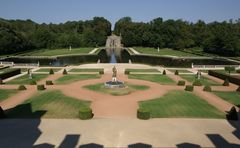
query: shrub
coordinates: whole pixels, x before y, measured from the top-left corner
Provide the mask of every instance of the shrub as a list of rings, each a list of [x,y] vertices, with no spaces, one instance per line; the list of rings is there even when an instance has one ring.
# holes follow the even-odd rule
[[[68,73],[66,69],[63,70],[63,75],[67,75]]]
[[[203,89],[203,91],[211,92],[212,91],[211,86],[205,86]]]
[[[193,82],[193,86],[202,86],[202,82],[198,79],[197,79]]]
[[[165,75],[166,75],[166,70],[164,70],[162,74]]]
[[[27,88],[23,85],[19,85],[18,90],[27,90]]]
[[[46,89],[44,85],[37,85],[37,90],[45,90]]]
[[[177,85],[180,86],[185,86],[185,81],[183,80],[179,80]]]
[[[239,92],[240,92],[240,85],[236,91]]]
[[[0,77],[0,84],[4,84],[2,79]]]
[[[100,70],[99,73],[101,75],[105,74],[104,73],[104,70]]]
[[[177,69],[175,72],[175,75],[179,75],[179,73]]]
[[[3,80],[10,77],[20,74],[21,74],[21,70],[19,69],[8,69],[6,70],[2,73],[0,73],[0,78]]]
[[[29,85],[36,85],[37,84],[35,80],[31,80],[29,83]]]
[[[235,67],[230,66],[226,66],[228,67],[225,67],[225,71],[228,71],[229,73],[230,76],[231,71],[235,71]]]
[[[4,112],[4,111],[0,105],[0,119],[6,118],[6,116]]]
[[[49,74],[54,74],[54,73],[53,69],[50,69],[49,72]]]
[[[137,118],[140,119],[146,120],[150,119],[150,111],[147,109],[143,108],[139,108],[137,111]]]
[[[46,83],[46,85],[53,85],[53,82],[51,80],[47,80]]]
[[[240,69],[237,69],[236,72],[239,73],[240,73]]]
[[[85,120],[93,118],[94,114],[92,113],[92,109],[88,107],[82,107],[84,108],[80,108],[79,113],[79,118],[83,120]]]
[[[127,75],[131,74],[130,73],[130,71],[129,70],[125,70],[124,74],[125,73]]]
[[[229,86],[229,80],[227,79],[226,78],[223,84],[223,86]]]
[[[235,107],[233,106],[229,112],[227,113],[226,118],[229,120],[238,120],[238,114]]]
[[[229,81],[230,82],[235,84],[240,85],[240,78],[236,76],[232,75],[225,74],[220,72],[209,70],[208,74],[215,77],[219,78],[223,80],[228,79]]]
[[[190,85],[186,85],[185,90],[186,91],[193,91],[194,90],[194,86]]]

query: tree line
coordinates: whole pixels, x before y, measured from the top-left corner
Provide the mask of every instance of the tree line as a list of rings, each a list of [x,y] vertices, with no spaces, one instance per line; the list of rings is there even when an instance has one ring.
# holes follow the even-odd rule
[[[122,41],[125,46],[137,46],[161,48],[170,48],[178,50],[187,49],[197,47],[203,49],[204,52],[213,53],[226,56],[240,56],[240,20],[234,21],[230,20],[230,21],[206,23],[200,20],[195,23],[191,23],[181,20],[167,20],[165,21],[161,18],[157,18],[147,23],[141,22],[133,22],[130,17],[125,17],[116,22],[114,32],[118,35],[122,35]]]
[[[39,24],[30,20],[8,20],[0,18],[0,55],[21,52],[25,51],[46,48],[51,49],[58,48],[81,47],[87,47],[104,46],[107,36],[111,35],[111,23],[103,17],[94,17],[93,20],[81,21],[69,21],[65,23],[55,24],[49,23],[51,24]]]

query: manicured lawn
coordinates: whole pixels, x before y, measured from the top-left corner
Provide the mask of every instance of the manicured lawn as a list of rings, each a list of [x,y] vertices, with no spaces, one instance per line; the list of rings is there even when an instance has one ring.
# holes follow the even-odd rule
[[[22,104],[17,106],[11,109],[7,112],[7,116],[11,118],[41,118],[39,117],[48,118],[78,118],[79,109],[82,107],[89,106],[90,102],[89,101],[77,100],[77,99],[66,96],[59,91],[44,91],[46,92],[41,92],[34,96],[29,99]]]
[[[181,69],[169,69],[167,70],[170,71],[174,73],[175,73],[176,70],[178,70],[179,73],[193,73],[187,70]]]
[[[173,118],[177,117],[186,118],[184,117],[191,118],[223,118],[225,117],[224,113],[220,111],[213,106],[209,104],[204,100],[198,97],[191,93],[184,91],[170,91],[170,92],[163,96],[163,97],[147,101],[143,101],[139,102],[140,109],[141,108],[146,108],[150,110],[151,116],[151,117],[156,118],[168,118],[172,117]]]
[[[133,72],[161,72],[156,69],[125,69],[126,71]]]
[[[25,75],[20,77],[12,80],[6,83],[9,84],[23,84],[28,85],[32,80],[37,81],[39,81],[49,76],[48,74],[32,74],[33,79],[29,79],[29,75],[27,74]]]
[[[144,85],[140,85],[124,84],[128,87],[124,88],[120,88],[116,89],[112,88],[113,89],[105,87],[103,83],[97,83],[99,84],[89,85],[84,86],[84,88],[95,91],[102,93],[110,94],[116,96],[127,95],[137,90],[145,90],[149,88],[149,87]]]
[[[17,93],[19,91],[15,90],[1,89],[0,90],[0,102],[4,100]]]
[[[207,85],[216,86],[221,85],[223,85],[210,79],[206,77],[202,76],[201,77],[200,82],[201,80],[202,84],[206,86]],[[192,83],[193,82],[196,80],[196,75],[181,75],[179,76],[186,80]]]
[[[240,92],[214,92],[214,94],[215,94],[221,98],[231,103],[236,105],[240,105]]]
[[[34,72],[49,72],[50,70],[50,68],[42,68],[36,71]],[[56,68],[51,69],[55,72],[57,72],[62,69]]]
[[[175,84],[175,81],[174,81],[167,76],[168,75],[154,74],[132,74],[128,75],[128,78],[131,79],[136,79],[145,80],[158,83],[163,84]]]
[[[69,75],[64,75],[64,76],[60,78],[55,81],[55,84],[66,84],[74,82],[81,80],[93,79],[97,79],[101,77],[99,74],[75,74],[77,75],[73,74],[67,74]]]
[[[152,48],[139,47],[135,47],[134,49],[141,53],[146,54],[162,55],[178,56],[183,57],[197,57],[198,55],[193,54],[184,52],[182,51],[170,49],[167,48],[161,49],[160,50],[158,53],[158,49]]]
[[[83,69],[72,69],[68,72],[96,72],[103,71],[103,69],[101,68],[85,68]]]
[[[75,54],[86,54],[92,50],[94,49],[92,48],[72,48],[72,50],[66,49],[46,49],[38,50],[34,51],[21,54],[19,55],[34,56],[53,56],[60,55]]]

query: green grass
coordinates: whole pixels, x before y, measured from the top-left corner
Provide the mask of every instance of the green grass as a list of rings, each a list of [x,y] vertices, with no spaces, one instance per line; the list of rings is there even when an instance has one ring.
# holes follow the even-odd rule
[[[126,71],[133,72],[151,72],[149,73],[154,72],[161,72],[156,69],[125,69]]]
[[[55,81],[55,84],[66,84],[74,82],[81,80],[93,79],[97,79],[101,77],[99,74],[75,74],[77,75],[73,74],[72,75],[68,74],[70,75],[64,75],[64,76],[60,78]]]
[[[129,77],[127,78],[132,79],[137,79],[149,81],[158,83],[163,84],[176,84],[176,82],[171,79],[166,75],[154,74],[131,74],[127,76]]]
[[[101,68],[89,68],[79,69],[73,68],[75,69],[72,69],[68,72],[98,72],[104,70]]]
[[[240,92],[216,92],[218,91],[214,92],[214,94],[215,94],[221,98],[235,105],[240,105]]]
[[[145,90],[149,88],[149,87],[144,85],[140,85],[124,84],[128,87],[124,88],[120,88],[116,89],[112,88],[113,89],[105,87],[103,83],[97,83],[99,84],[89,85],[84,86],[84,88],[95,91],[102,93],[109,94],[116,96],[128,95],[129,94],[137,90]]]
[[[141,53],[146,54],[162,55],[178,56],[183,57],[198,57],[198,56],[194,54],[188,53],[182,51],[165,48],[164,49],[160,49],[159,53],[158,50],[154,48],[147,48],[141,47],[137,47],[135,48],[134,49]]]
[[[21,54],[18,55],[31,56],[52,56],[61,55],[76,54],[86,54],[92,50],[94,49],[92,48],[72,48],[71,52],[70,50],[65,48],[66,49],[46,49],[38,50],[34,51]]]
[[[17,93],[19,91],[15,90],[1,89],[0,90],[0,102],[4,100]]]
[[[34,72],[49,72],[50,70],[50,68],[42,68],[36,71]],[[58,69],[54,68],[52,70],[55,72],[57,72],[62,69]]]
[[[62,118],[78,118],[79,109],[82,107],[90,106],[90,102],[88,101],[79,100],[66,96],[59,91],[44,91],[46,92],[41,92],[34,96],[29,99],[22,104],[17,106],[13,108],[7,112],[7,116],[11,118]]]
[[[29,79],[29,75],[27,74],[25,75],[20,77],[12,80],[6,83],[9,84],[21,84],[25,85],[23,84],[28,85],[32,80],[36,81],[39,81],[49,76],[48,74],[32,74],[33,79]]]
[[[200,80],[202,84],[206,86],[207,85],[214,86],[216,86],[223,85],[210,79],[206,77],[203,76],[202,75]],[[181,75],[179,76],[186,80],[192,83],[196,80],[196,75]]]
[[[196,96],[191,93],[183,91],[170,91],[170,92],[163,96],[163,97],[147,101],[143,101],[139,102],[140,109],[141,108],[145,108],[150,110],[151,116],[151,117],[156,118],[168,118],[172,117],[173,118],[177,117],[186,118],[184,117],[191,118],[223,118],[225,117],[224,113],[220,111],[213,106],[209,104],[204,100]]]
[[[174,74],[176,70],[178,70],[179,73],[191,73],[193,72],[186,70],[182,69],[168,69],[166,70],[173,72]]]

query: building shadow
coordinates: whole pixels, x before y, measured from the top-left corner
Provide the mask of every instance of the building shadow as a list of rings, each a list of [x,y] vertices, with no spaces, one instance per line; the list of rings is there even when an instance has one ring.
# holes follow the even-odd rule
[[[78,143],[80,136],[81,135],[66,135],[64,139],[60,145],[59,148],[75,148]]]
[[[134,144],[128,145],[128,148],[152,148],[152,145],[147,144],[143,143],[136,143]]]
[[[176,147],[179,148],[200,148],[200,145],[189,143],[180,143],[182,144],[177,144]]]
[[[239,139],[240,139],[240,111],[239,109],[238,116],[238,120],[236,121],[231,120],[227,120],[230,125],[235,129],[232,133],[233,133],[233,135]]]
[[[88,144],[82,145],[78,148],[103,148],[105,146],[98,144],[94,143],[90,143]]]
[[[206,134],[206,135],[214,145],[215,147],[228,148],[239,148],[240,146],[239,144],[236,144],[230,143],[220,135],[218,134]]]

